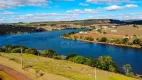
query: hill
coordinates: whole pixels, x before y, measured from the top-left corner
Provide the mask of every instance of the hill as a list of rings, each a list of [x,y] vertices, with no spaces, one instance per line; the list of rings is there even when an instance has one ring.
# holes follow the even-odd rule
[[[94,80],[94,68],[85,65],[79,64],[77,64],[69,61],[61,60],[57,60],[49,58],[42,57],[29,54],[25,54],[23,55],[24,61],[24,66],[27,68],[24,70],[21,69],[21,65],[19,64],[21,59],[21,55],[19,54],[15,54],[9,53],[11,54],[1,53],[0,61],[0,65],[1,64],[8,66],[12,68],[29,76],[35,80]],[[122,75],[105,71],[97,69],[97,80],[135,80],[137,79],[127,77]],[[36,78],[35,74],[35,70],[38,70],[36,69],[43,71],[41,72],[45,73],[42,77]]]

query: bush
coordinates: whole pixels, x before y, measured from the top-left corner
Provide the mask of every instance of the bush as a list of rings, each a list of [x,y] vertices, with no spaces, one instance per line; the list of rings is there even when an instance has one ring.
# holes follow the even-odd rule
[[[61,56],[60,56],[56,55],[58,56],[53,56],[54,60],[55,59],[61,60],[62,59]]]
[[[84,64],[87,65],[92,66],[92,59],[90,58],[85,58],[85,60]]]
[[[1,48],[0,47],[0,52],[5,52],[5,49]]]
[[[46,50],[44,50],[41,54],[41,56],[52,58],[55,56],[57,56],[57,54],[54,50],[48,49]]]
[[[82,64],[85,62],[85,58],[82,56],[77,56],[73,58],[73,62],[77,63]]]
[[[106,42],[107,40],[107,38],[105,37],[103,37],[99,40],[102,42]]]
[[[119,68],[116,63],[113,62],[111,57],[109,56],[101,56],[96,60],[95,64],[97,64],[95,66],[101,69],[113,72],[118,72],[119,70]]]
[[[13,48],[15,49],[11,50],[11,53],[21,53],[21,48]]]
[[[94,41],[94,38],[90,37],[86,37],[85,39],[90,41]]]
[[[130,41],[129,40],[128,38],[124,38],[122,41],[123,44],[126,44]]]
[[[4,51],[5,52],[10,53],[12,49],[13,49],[15,48],[11,45],[6,45],[2,47]]]
[[[141,41],[140,39],[134,39],[133,42],[133,44],[137,44],[140,45]]]
[[[28,48],[30,49],[26,49],[25,52],[26,53],[37,55],[40,53],[35,49],[33,48]]]
[[[126,76],[133,77],[135,76],[133,72],[130,72],[126,74]]]
[[[75,54],[73,53],[71,54],[70,54],[66,57],[67,61],[69,58],[72,58],[78,55]]]

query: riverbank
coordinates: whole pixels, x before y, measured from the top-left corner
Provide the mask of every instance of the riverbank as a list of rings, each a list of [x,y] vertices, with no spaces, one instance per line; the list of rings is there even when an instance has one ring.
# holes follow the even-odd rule
[[[100,44],[104,44],[116,46],[124,47],[137,48],[139,49],[142,48],[141,46],[137,46],[133,45],[134,46],[130,45],[120,44],[108,43],[104,42],[92,41],[80,39],[77,39],[78,41],[87,42],[95,43]],[[70,40],[74,40],[68,37],[62,36],[61,36],[61,38],[67,39]]]

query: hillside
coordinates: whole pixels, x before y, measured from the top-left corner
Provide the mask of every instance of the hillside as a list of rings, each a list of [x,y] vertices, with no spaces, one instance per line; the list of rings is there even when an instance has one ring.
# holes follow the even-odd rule
[[[23,69],[22,71],[20,63],[21,58],[20,54],[11,54],[1,53],[0,61],[0,65],[1,64],[8,66],[12,68],[29,76],[35,80],[94,80],[94,68],[85,65],[79,64],[78,64],[68,61],[62,60],[58,60],[42,57],[37,56],[29,54],[24,54],[23,59],[24,57],[24,66],[27,67],[24,71]],[[137,80],[132,78],[131,78],[118,74],[105,71],[97,69],[97,80]],[[41,70],[44,74],[45,73],[42,77],[36,78],[35,73],[35,69]]]

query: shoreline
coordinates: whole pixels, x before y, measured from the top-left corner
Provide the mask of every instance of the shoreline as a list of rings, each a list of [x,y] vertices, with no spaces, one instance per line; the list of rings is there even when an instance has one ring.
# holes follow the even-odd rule
[[[85,42],[89,42],[99,44],[103,44],[115,46],[123,47],[134,48],[141,49],[141,47],[140,46],[136,46],[130,45],[120,44],[108,43],[104,42],[92,41],[84,40],[78,39],[77,41]],[[62,38],[70,40],[74,40],[69,38],[67,38],[69,37],[59,36]]]

